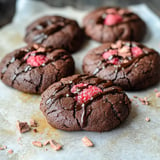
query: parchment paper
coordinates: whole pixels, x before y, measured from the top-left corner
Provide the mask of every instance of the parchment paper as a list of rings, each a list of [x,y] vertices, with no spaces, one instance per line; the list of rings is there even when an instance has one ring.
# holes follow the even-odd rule
[[[131,99],[135,95],[142,97],[147,96],[150,102],[149,106],[142,105],[136,99],[132,105],[132,110],[128,119],[119,127],[109,132],[99,133],[81,131],[83,132],[66,132],[51,128],[46,122],[44,117],[39,109],[40,96],[22,93],[4,85],[1,81],[0,84],[0,146],[5,145],[9,148],[0,152],[0,160],[63,160],[67,159],[72,160],[116,160],[140,160],[144,159],[149,160],[160,160],[160,98],[155,98],[154,88],[158,88],[160,91],[160,85],[157,85],[149,89],[139,92],[127,92],[127,93]],[[37,18],[47,14],[56,14],[76,19],[81,24],[82,18],[87,12],[77,10],[70,7],[62,8],[52,8],[40,2],[28,1],[24,1],[18,6],[18,10],[12,23],[0,30],[0,59],[6,54],[25,45],[23,38],[25,31],[25,27],[31,22]],[[132,6],[130,8],[142,17],[148,26],[148,32],[143,43],[159,51],[160,39],[160,20],[148,7],[143,4],[142,5]],[[37,129],[39,133],[29,132],[21,135],[16,128],[16,121],[19,120],[29,122],[30,118],[36,119],[39,125]],[[76,65],[76,73],[82,73],[81,66],[83,58],[87,51],[99,45],[99,43],[89,40],[81,50],[73,55]],[[63,145],[63,150],[57,152],[50,148],[50,146],[39,148],[32,145],[31,142],[35,140],[39,140],[42,142],[52,138]],[[96,146],[92,148],[86,148],[81,141],[82,136],[88,136]],[[13,149],[13,154],[7,154],[8,149]],[[147,116],[152,120],[146,123],[145,119]],[[16,140],[21,136],[21,142]],[[138,107],[136,106],[138,102]]]

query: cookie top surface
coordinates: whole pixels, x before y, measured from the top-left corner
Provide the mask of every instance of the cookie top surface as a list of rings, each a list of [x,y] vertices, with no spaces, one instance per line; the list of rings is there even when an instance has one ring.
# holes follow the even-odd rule
[[[81,29],[76,21],[71,19],[66,18],[59,16],[45,16],[36,20],[32,23],[26,28],[26,34],[24,39],[27,43],[31,44],[34,43],[40,44],[45,47],[60,48],[62,48],[67,50],[70,52],[74,52],[78,50],[81,46],[83,44],[84,36],[82,29]]]
[[[114,42],[118,40],[129,40],[138,41],[142,40],[145,34],[146,28],[145,24],[141,18],[130,10],[117,7],[102,7],[91,12],[87,15],[84,17],[83,22],[86,34],[93,39],[100,42]]]
[[[3,58],[0,64],[0,77],[5,84],[12,87],[24,92],[33,93],[41,93],[50,85],[54,82],[55,82],[66,76],[71,75],[74,73],[74,62],[71,56],[65,50],[61,49],[56,49],[44,48],[38,45],[32,45],[34,46],[29,46],[18,49],[7,55]]]
[[[118,41],[115,43],[107,43],[100,46],[88,52],[88,54],[84,57],[83,62],[83,69],[84,73],[92,74],[104,79],[108,80],[112,80],[115,84],[120,85],[123,89],[128,90],[137,90],[146,88],[158,82],[159,81],[160,73],[158,69],[160,64],[160,57],[158,53],[154,50],[147,47],[139,43],[126,41]],[[146,79],[150,79],[149,81]]]
[[[105,131],[110,130],[116,127],[128,117],[130,110],[130,102],[126,94],[122,90],[122,89],[112,84],[112,81],[108,82],[105,80],[100,79],[94,76],[82,75],[74,75],[69,77],[61,79],[61,81],[57,82],[52,85],[42,94],[42,98],[40,108],[43,113],[46,117],[49,124],[54,127],[60,129],[68,131],[80,130],[97,131]]]

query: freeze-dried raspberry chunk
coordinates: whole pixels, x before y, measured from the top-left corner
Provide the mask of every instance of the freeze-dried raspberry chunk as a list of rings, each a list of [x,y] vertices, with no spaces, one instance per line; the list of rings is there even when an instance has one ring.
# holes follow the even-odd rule
[[[121,22],[123,20],[122,16],[121,16],[118,14],[108,14],[105,19],[104,22],[104,24],[109,26],[114,25]]]
[[[41,65],[46,62],[46,58],[47,59],[45,55],[36,55],[36,51],[32,51],[34,52],[30,52],[25,55],[24,60],[27,60],[27,64],[31,65],[32,66],[37,67]]]
[[[104,59],[108,59],[110,56],[117,55],[117,49],[113,49],[115,50],[110,50],[103,53],[103,55],[102,55]]]
[[[142,54],[143,54],[143,53],[142,49],[136,46],[137,47],[132,47],[131,50],[133,57],[137,57]]]

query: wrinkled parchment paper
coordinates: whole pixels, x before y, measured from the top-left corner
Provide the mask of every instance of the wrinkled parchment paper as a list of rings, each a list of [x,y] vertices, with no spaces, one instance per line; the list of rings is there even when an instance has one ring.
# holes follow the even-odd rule
[[[150,105],[148,106],[143,105],[137,100],[134,101],[132,105],[132,111],[128,119],[119,127],[111,131],[102,133],[86,132],[68,132],[62,131],[52,128],[47,124],[45,119],[39,109],[40,96],[22,93],[4,85],[1,81],[0,83],[0,146],[5,145],[9,148],[0,152],[0,160],[63,160],[67,159],[72,160],[116,160],[140,160],[144,159],[149,160],[159,160],[160,158],[160,99],[156,98],[155,95],[154,88],[158,88],[160,91],[160,85],[157,85],[149,89],[139,92],[127,92],[127,93],[131,99],[135,95],[142,97],[148,97]],[[6,54],[25,45],[23,38],[25,31],[25,27],[31,22],[37,18],[47,14],[56,14],[76,19],[81,25],[82,18],[87,12],[77,10],[70,7],[62,8],[52,8],[40,2],[28,1],[22,1],[23,3],[19,4],[15,17],[12,23],[0,30],[0,60]],[[148,28],[148,32],[143,43],[155,49],[160,51],[160,20],[146,5],[140,5],[129,7],[134,11],[141,16],[147,24]],[[76,65],[76,73],[82,73],[81,64],[82,64],[82,60],[87,51],[99,45],[99,43],[90,40],[84,45],[83,49],[73,55]],[[28,122],[31,118],[35,119],[39,125],[37,129],[39,133],[29,132],[21,135],[16,128],[16,121],[19,120]],[[35,140],[39,140],[42,142],[52,138],[63,145],[63,150],[56,152],[48,146],[41,148],[37,148],[30,143]],[[81,141],[82,136],[88,136],[96,146],[92,148],[87,148]],[[145,119],[147,116],[152,120],[146,123]],[[13,149],[13,154],[7,153],[8,149]],[[20,142],[16,140],[20,138]],[[138,102],[138,107],[136,106]]]

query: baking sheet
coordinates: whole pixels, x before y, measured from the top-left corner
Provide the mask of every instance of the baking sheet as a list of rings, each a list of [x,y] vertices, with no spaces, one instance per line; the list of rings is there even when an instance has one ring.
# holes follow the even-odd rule
[[[52,128],[47,124],[45,119],[39,109],[40,96],[22,93],[6,86],[0,81],[0,146],[5,145],[9,148],[0,152],[0,160],[53,160],[57,159],[59,160],[63,159],[78,160],[91,160],[95,159],[102,160],[112,160],[116,159],[121,160],[142,160],[140,159],[156,160],[160,159],[160,114],[160,98],[156,98],[154,88],[160,89],[160,84],[157,85],[149,89],[139,92],[127,92],[127,93],[131,99],[135,95],[142,97],[148,97],[150,105],[143,105],[137,100],[133,101],[131,114],[127,120],[119,127],[112,131],[101,133],[88,132],[84,131],[78,132],[68,132],[62,131]],[[52,8],[40,2],[28,1],[23,1],[19,5],[13,22],[0,30],[0,59],[6,54],[17,48],[24,46],[23,38],[26,26],[35,19],[47,14],[56,14],[76,19],[81,24],[82,17],[88,12],[83,11],[79,11],[70,7],[62,8]],[[148,32],[143,43],[151,47],[160,51],[160,20],[146,5],[142,4],[141,5],[131,6],[130,8],[142,17],[148,26]],[[76,65],[76,73],[82,73],[81,64],[82,64],[82,60],[87,51],[99,45],[99,43],[89,40],[81,50],[73,55]],[[29,132],[21,135],[16,128],[16,121],[19,120],[28,122],[31,118],[35,119],[39,125],[37,129],[39,133]],[[63,145],[63,150],[56,152],[48,146],[41,148],[37,148],[30,143],[35,140],[39,140],[42,142],[52,138]],[[81,139],[83,136],[88,136],[96,146],[92,148],[88,148],[82,144]],[[8,153],[8,149],[12,149],[14,151],[12,155]],[[147,116],[152,120],[146,123],[145,119]],[[19,137],[22,140],[18,141]]]

